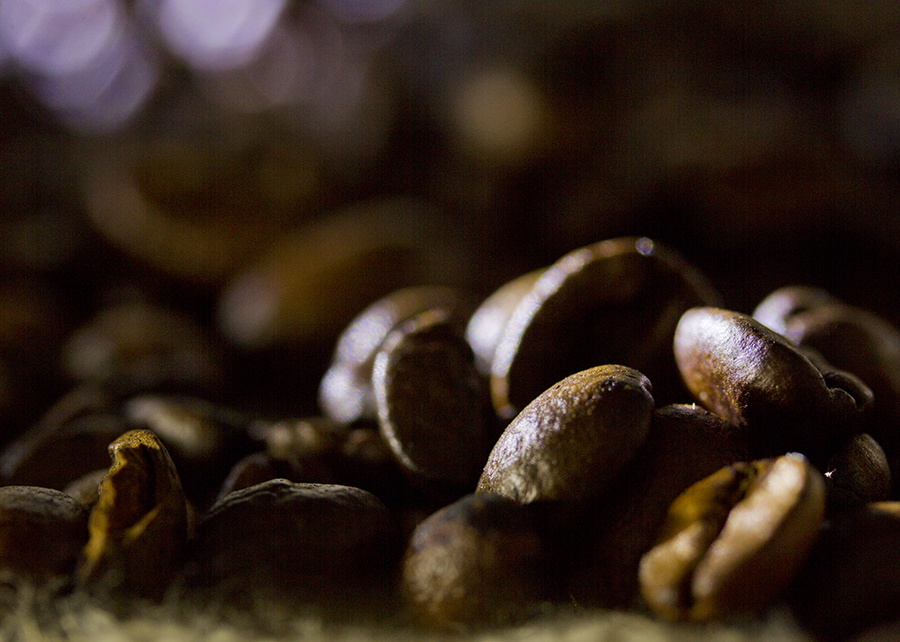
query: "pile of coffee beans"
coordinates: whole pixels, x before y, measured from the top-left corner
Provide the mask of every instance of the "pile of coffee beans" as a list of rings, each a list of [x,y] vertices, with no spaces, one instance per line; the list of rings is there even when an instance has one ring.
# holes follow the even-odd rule
[[[750,314],[727,309],[712,283],[673,249],[646,237],[620,237],[579,248],[482,296],[443,285],[398,288],[371,302],[342,330],[316,392],[320,411],[302,417],[269,415],[207,396],[222,358],[201,328],[143,302],[115,303],[74,330],[60,349],[76,383],[24,431],[9,436],[0,456],[0,572],[8,588],[36,587],[55,600],[75,595],[115,610],[156,603],[220,606],[253,612],[266,603],[338,620],[357,617],[430,631],[472,631],[533,621],[555,608],[630,611],[673,622],[737,622],[783,607],[815,638],[843,640],[895,622],[900,604],[900,497],[892,472],[900,458],[896,419],[900,414],[900,330],[870,311],[857,308],[820,289],[799,285],[775,289]]]

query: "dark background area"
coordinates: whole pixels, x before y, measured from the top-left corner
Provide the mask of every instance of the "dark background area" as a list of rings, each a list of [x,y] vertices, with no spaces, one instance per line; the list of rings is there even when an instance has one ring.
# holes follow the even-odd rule
[[[229,374],[213,394],[225,402],[274,413],[313,413],[315,389],[339,332],[351,314],[394,285],[428,282],[456,285],[483,298],[510,278],[548,264],[578,246],[621,235],[647,235],[678,250],[707,274],[731,309],[749,312],[771,289],[796,282],[816,285],[900,323],[897,289],[899,245],[896,206],[900,185],[900,12],[894,2],[836,3],[806,0],[782,6],[743,1],[708,2],[355,1],[229,3],[97,0],[67,11],[41,0],[0,1],[0,292],[0,403],[5,423],[17,431],[74,382],[60,355],[72,334],[112,303],[135,298],[187,313],[199,322],[225,356]],[[319,233],[363,207],[366,225],[415,250],[417,259],[402,270],[377,262],[311,290],[287,291],[286,321],[260,338],[240,324],[255,308],[233,304],[236,290],[253,299],[246,273],[277,263],[286,275],[308,272],[357,241],[347,232]]]

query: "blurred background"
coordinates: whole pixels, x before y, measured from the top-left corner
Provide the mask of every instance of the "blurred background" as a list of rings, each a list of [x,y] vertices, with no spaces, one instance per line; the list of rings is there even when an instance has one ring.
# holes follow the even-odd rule
[[[19,431],[76,381],[117,380],[126,389],[171,387],[272,414],[315,413],[315,391],[341,328],[368,303],[403,284],[453,284],[483,298],[510,278],[548,264],[572,249],[616,235],[648,235],[675,248],[707,273],[731,309],[749,312],[766,293],[786,283],[812,283],[897,321],[900,167],[900,4],[891,1],[763,3],[744,1],[325,0],[0,0],[0,417],[7,431]]]

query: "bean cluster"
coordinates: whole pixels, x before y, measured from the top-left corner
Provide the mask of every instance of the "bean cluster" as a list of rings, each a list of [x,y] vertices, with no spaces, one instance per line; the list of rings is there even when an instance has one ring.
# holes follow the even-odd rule
[[[318,413],[304,417],[274,417],[220,403],[198,392],[215,380],[216,364],[202,331],[168,311],[133,302],[109,307],[73,334],[64,349],[78,383],[25,431],[10,437],[0,457],[0,573],[10,587],[36,586],[56,597],[75,594],[109,605],[171,601],[248,608],[271,601],[339,618],[365,614],[428,629],[467,630],[529,621],[555,605],[630,610],[677,622],[735,621],[784,605],[813,636],[842,640],[895,621],[900,599],[900,497],[894,471],[900,466],[900,329],[819,289],[798,285],[776,289],[750,313],[728,310],[707,278],[671,249],[648,238],[622,237],[575,249],[548,266],[516,278],[481,300],[452,287],[424,286],[398,288],[373,301],[342,332],[318,389]]]

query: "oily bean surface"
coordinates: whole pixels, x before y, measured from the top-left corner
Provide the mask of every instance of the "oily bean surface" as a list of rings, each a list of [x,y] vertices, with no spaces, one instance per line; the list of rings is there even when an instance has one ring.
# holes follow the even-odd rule
[[[748,460],[749,447],[745,431],[696,405],[671,404],[655,410],[647,437],[615,484],[595,502],[572,542],[565,541],[570,536],[565,529],[558,529],[556,535],[563,539],[555,546],[571,553],[562,567],[570,567],[569,593],[581,604],[607,607],[629,608],[634,605],[638,587],[638,567],[641,556],[649,550],[672,502],[688,487],[727,465]]]
[[[550,386],[572,373],[600,364],[617,363],[637,369],[649,377],[661,403],[683,401],[682,386],[671,352],[672,336],[681,313],[694,306],[713,305],[718,302],[718,294],[702,275],[671,250],[646,238],[622,238],[608,240],[573,251],[560,258],[543,272],[512,313],[494,354],[491,370],[491,390],[495,409],[508,420]]]
[[[821,370],[792,343],[747,315],[722,309],[705,307],[692,309],[684,313],[677,327],[674,340],[675,357],[688,389],[701,404],[726,419],[747,429],[755,457],[777,456],[786,452],[800,451],[821,467],[850,435],[860,430],[873,402],[873,392],[854,375],[838,370]]]
[[[651,384],[646,377],[634,369],[617,365],[603,365],[570,375],[538,396],[509,424],[493,448],[479,481],[477,490],[494,492],[524,503],[548,500],[560,500],[577,504],[587,502],[606,489],[629,463],[647,435],[654,407]]]
[[[858,433],[850,438],[847,442],[829,461],[826,467],[829,496],[829,509],[833,511],[856,505],[887,500],[891,498],[892,481],[892,471],[885,452],[874,438],[865,433]]]
[[[657,544],[641,558],[639,576],[642,595],[653,611],[666,619],[702,621],[734,618],[763,609],[778,597],[801,567],[817,538],[825,514],[825,484],[822,475],[800,455],[787,455],[778,458],[730,465],[689,487],[673,503],[659,532]]]
[[[458,493],[474,487],[478,480],[497,432],[486,383],[475,367],[472,350],[451,319],[442,312],[426,312],[412,318],[390,334],[375,360],[372,379],[381,434],[404,469],[415,479],[437,490]]]

